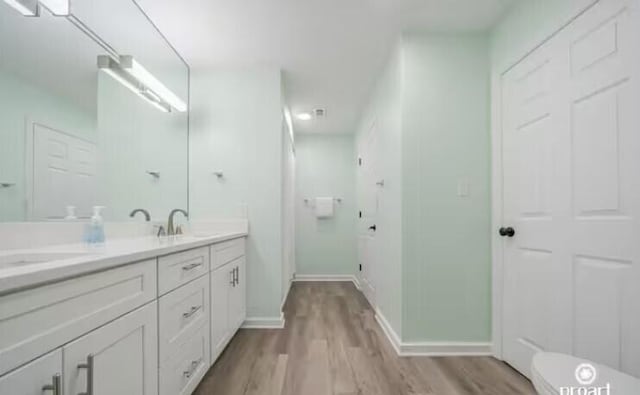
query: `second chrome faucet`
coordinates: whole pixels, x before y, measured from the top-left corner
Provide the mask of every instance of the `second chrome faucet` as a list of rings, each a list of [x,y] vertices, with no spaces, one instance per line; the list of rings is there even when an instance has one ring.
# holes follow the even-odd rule
[[[176,235],[176,229],[174,226],[174,217],[176,213],[180,213],[184,215],[185,219],[189,217],[188,212],[182,209],[175,209],[170,212],[168,220],[167,233],[167,235],[171,236],[172,235]],[[180,231],[178,234],[181,233]]]

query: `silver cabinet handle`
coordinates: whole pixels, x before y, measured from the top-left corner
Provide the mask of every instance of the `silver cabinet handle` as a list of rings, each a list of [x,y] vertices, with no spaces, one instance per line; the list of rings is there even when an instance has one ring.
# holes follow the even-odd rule
[[[194,361],[192,361],[189,369],[183,372],[183,374],[186,378],[190,378],[197,369],[200,364],[201,364],[202,360],[202,358],[199,359]]]
[[[43,386],[42,391],[52,391],[52,395],[62,395],[61,388],[61,378],[60,374],[55,374],[57,375],[52,376],[52,384],[47,385]]]
[[[237,284],[238,286],[238,267],[235,267],[234,270],[234,288]]]
[[[192,316],[198,311],[202,308],[202,305],[198,305],[200,306],[192,306],[190,310],[187,312],[183,313],[183,316],[186,320],[186,318],[190,318]]]
[[[190,271],[198,267],[203,265],[203,263],[194,263],[182,267],[182,270],[185,271]]]
[[[236,283],[238,286],[239,282],[239,267],[236,267]]]
[[[87,369],[87,375],[86,392],[77,393],[80,395],[93,395],[93,389],[94,367],[94,358],[93,354],[88,355],[86,363],[76,365],[78,369]]]
[[[234,288],[235,286],[235,269],[234,269],[230,272],[231,278],[230,283]]]

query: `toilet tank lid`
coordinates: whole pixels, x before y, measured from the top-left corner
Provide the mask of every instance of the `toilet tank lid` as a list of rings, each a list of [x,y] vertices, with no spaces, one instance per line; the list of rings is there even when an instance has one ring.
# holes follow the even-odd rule
[[[559,393],[562,387],[606,387],[608,383],[611,389],[610,394],[631,395],[640,394],[640,379],[615,370],[606,366],[565,354],[542,352],[534,356],[532,364],[532,368],[541,379],[549,386]],[[593,367],[596,376],[595,381],[590,383],[588,371]],[[578,366],[583,374],[582,379],[582,383],[577,380]]]

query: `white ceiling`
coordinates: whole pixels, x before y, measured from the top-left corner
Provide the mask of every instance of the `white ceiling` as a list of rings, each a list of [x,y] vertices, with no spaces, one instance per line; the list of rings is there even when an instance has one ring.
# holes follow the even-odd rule
[[[286,101],[294,114],[319,107],[327,109],[327,117],[321,121],[294,121],[296,132],[352,133],[377,76],[382,69],[396,38],[402,30],[475,31],[485,30],[492,26],[513,0],[137,0],[193,69],[208,67],[229,67],[262,64],[278,66],[284,71]]]

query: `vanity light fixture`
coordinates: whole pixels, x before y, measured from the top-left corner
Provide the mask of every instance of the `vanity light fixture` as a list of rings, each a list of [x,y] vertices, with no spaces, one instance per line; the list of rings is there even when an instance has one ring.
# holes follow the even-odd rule
[[[160,96],[130,74],[117,62],[110,55],[100,55],[98,58],[98,68],[103,71],[137,95],[161,111],[166,112],[171,112],[171,107],[168,103],[164,102]]]
[[[39,15],[38,0],[4,0],[5,3],[12,7],[25,16],[34,17]]]
[[[162,101],[170,105],[174,109],[179,112],[187,112],[187,104],[147,70],[131,56],[127,55],[125,56],[120,56],[120,65],[124,70],[135,78],[157,95]]]
[[[70,0],[39,0],[40,4],[46,8],[55,16],[68,16],[70,13]]]
[[[313,117],[311,113],[305,112],[300,113],[296,114],[296,118],[303,121],[308,121],[312,119]]]

